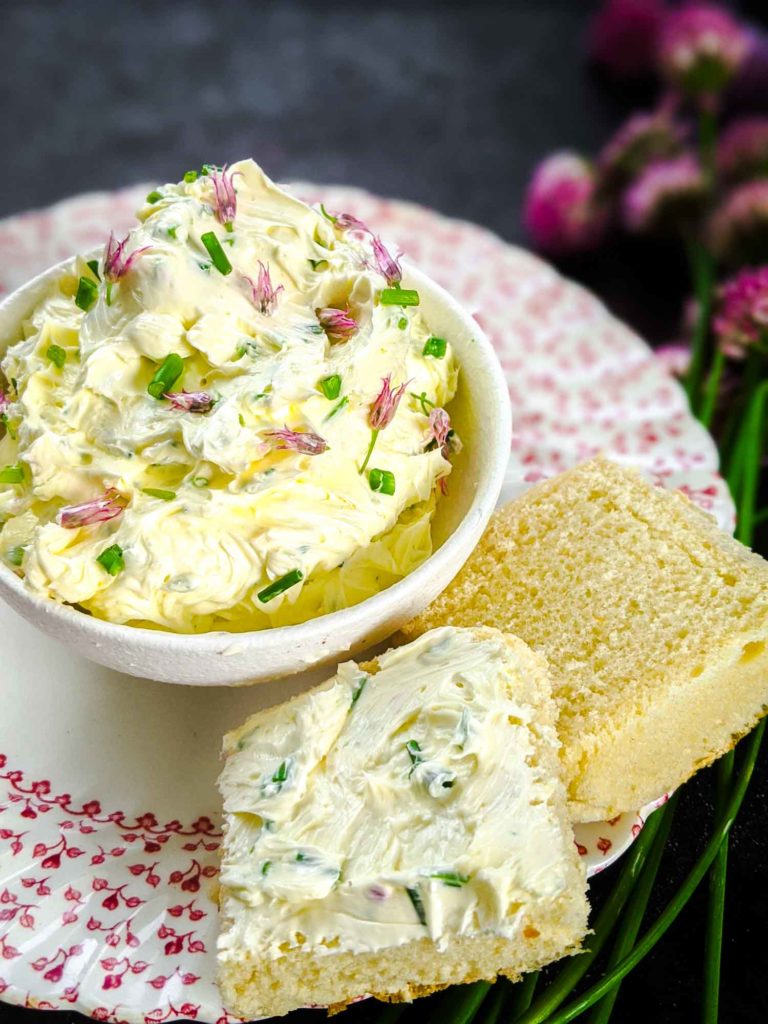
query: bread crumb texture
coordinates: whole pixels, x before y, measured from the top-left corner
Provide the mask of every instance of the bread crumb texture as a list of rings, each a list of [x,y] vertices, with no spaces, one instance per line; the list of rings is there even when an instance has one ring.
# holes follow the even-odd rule
[[[682,494],[652,486],[636,471],[599,457],[538,485],[496,513],[479,545],[447,591],[402,630],[409,639],[439,624],[464,625],[489,624],[518,635],[548,659],[558,708],[563,770],[574,820],[597,820],[636,808],[679,785],[695,771],[731,748],[768,710],[768,563],[726,534]]]

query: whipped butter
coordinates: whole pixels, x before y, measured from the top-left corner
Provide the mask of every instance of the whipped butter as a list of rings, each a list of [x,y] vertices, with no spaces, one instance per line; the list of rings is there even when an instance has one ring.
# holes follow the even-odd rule
[[[554,729],[542,721],[541,712],[515,697],[515,680],[531,668],[500,634],[447,627],[429,632],[407,646],[387,652],[378,661],[378,671],[369,674],[352,662],[341,665],[335,679],[281,706],[260,712],[225,739],[226,764],[220,779],[227,824],[221,873],[223,929],[218,946],[222,962],[236,962],[252,954],[276,958],[291,950],[370,952],[428,937],[442,949],[451,935],[489,932],[512,938],[522,931],[525,913],[537,899],[557,898],[566,888],[574,854],[551,799],[557,786],[552,757],[538,758],[543,746],[556,750]]]
[[[61,274],[8,343],[0,378],[0,558],[23,576],[30,590],[112,621],[194,633],[211,629],[244,630],[296,622],[358,602],[407,574],[431,553],[430,521],[457,445],[446,409],[457,389],[457,368],[449,339],[435,338],[419,311],[417,295],[400,286],[398,260],[356,219],[310,207],[273,184],[251,160],[224,170],[209,168],[151,192],[126,240],[112,239],[103,256]],[[394,394],[395,414],[372,436],[384,382]]]

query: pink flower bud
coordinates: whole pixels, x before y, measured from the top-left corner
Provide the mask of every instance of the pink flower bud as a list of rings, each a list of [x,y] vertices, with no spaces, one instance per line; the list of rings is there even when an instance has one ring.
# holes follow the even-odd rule
[[[274,446],[280,450],[290,450],[309,455],[320,455],[328,449],[328,444],[321,436],[311,432],[298,432],[290,430],[286,425],[285,429],[267,432],[267,437],[274,438],[278,443]]]
[[[372,241],[375,268],[385,279],[388,285],[391,286],[400,282],[402,277],[402,272],[398,257],[393,257],[378,237],[374,237]]]
[[[760,176],[768,175],[768,116],[753,116],[741,118],[731,123],[723,133],[718,144],[717,155],[718,168],[723,178],[733,181],[738,181]]]
[[[118,242],[112,232],[105,247],[103,259],[103,276],[109,283],[115,283],[124,277],[130,270],[138,258],[144,253],[150,250],[151,246],[145,246],[135,250],[131,254],[126,254],[125,249],[130,237],[128,234],[123,240]]]
[[[714,330],[719,345],[726,354],[734,358],[743,358],[750,347],[758,347],[768,351],[768,265],[760,268],[744,270],[723,284],[719,292],[718,310],[713,322]]]
[[[749,35],[741,23],[724,7],[704,2],[691,2],[669,13],[663,25],[659,42],[658,57],[660,71],[671,85],[691,95],[713,96],[721,92],[746,59],[751,43]]]
[[[214,403],[213,397],[208,393],[203,391],[197,392],[191,392],[183,391],[179,393],[166,393],[163,397],[169,400],[172,406],[175,410],[197,413],[204,413],[209,412]]]
[[[78,505],[64,507],[59,511],[57,521],[63,528],[76,528],[95,524],[112,520],[124,512],[127,501],[115,488],[110,488],[100,497]]]
[[[11,403],[9,398],[4,391],[0,387],[0,414],[4,413],[10,405]]]
[[[329,307],[315,310],[320,324],[326,332],[330,340],[338,342],[346,341],[351,333],[357,329],[357,321],[350,315],[348,310]]]
[[[356,231],[362,233],[370,234],[372,233],[366,224],[361,220],[347,213],[336,214],[334,223],[337,228],[344,230]]]
[[[671,159],[654,161],[645,168],[624,194],[622,213],[624,223],[628,230],[638,233],[650,232],[666,228],[674,229],[699,212],[706,197],[708,186],[703,172],[697,160],[689,153]]]
[[[391,375],[387,375],[382,381],[382,388],[370,408],[369,423],[372,430],[378,431],[386,428],[393,419],[409,381],[402,384],[393,391],[391,387]]]
[[[736,187],[724,199],[711,217],[708,227],[708,240],[713,251],[721,262],[732,265],[756,264],[768,260],[768,180],[756,180]]]
[[[240,172],[233,174],[227,172],[227,164],[221,170],[214,168],[210,169],[209,177],[214,187],[214,214],[221,225],[231,225],[234,221],[236,215],[237,201],[233,180]]]
[[[283,286],[273,287],[268,266],[259,261],[259,271],[256,283],[249,277],[243,275],[245,280],[250,286],[252,303],[265,315],[271,315],[276,305],[279,294],[284,290]]]
[[[524,210],[524,221],[527,232],[537,248],[553,255],[563,255],[593,248],[604,238],[607,226],[607,213],[596,203],[596,183],[594,170],[588,161],[571,152],[558,152],[545,159],[536,169],[527,191]]]
[[[667,9],[663,0],[606,0],[591,23],[588,46],[590,58],[603,67],[615,78],[636,78],[653,73],[658,38]]]
[[[451,426],[450,418],[447,412],[443,409],[439,407],[435,407],[430,411],[429,418],[429,433],[430,443],[434,442],[438,448],[440,448],[444,457],[448,458],[450,451],[447,441]]]
[[[616,195],[643,169],[653,160],[675,156],[680,153],[686,133],[685,129],[674,121],[665,110],[646,113],[639,113],[631,116],[606,144],[598,157],[597,166],[598,189],[602,195]]]

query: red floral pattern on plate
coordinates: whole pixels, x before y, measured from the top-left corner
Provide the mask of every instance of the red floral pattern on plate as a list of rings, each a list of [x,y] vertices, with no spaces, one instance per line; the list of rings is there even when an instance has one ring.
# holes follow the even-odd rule
[[[110,795],[89,781],[89,798],[81,804],[56,787],[83,788],[84,779],[31,780],[17,752],[17,763],[0,753],[0,997],[8,1002],[39,1008],[80,1010],[101,1021],[158,1024],[181,1017],[225,1024],[234,1019],[222,1009],[213,979],[216,932],[215,882],[220,825],[204,815],[189,823],[159,820],[152,811],[134,817],[105,807]],[[690,418],[681,389],[641,340],[608,313],[598,300],[535,257],[509,245],[481,227],[444,218],[430,210],[348,189],[297,186],[303,195],[360,217],[461,300],[491,337],[508,376],[514,419],[513,456],[504,493],[506,497],[600,450],[644,469],[658,485],[680,488],[728,528],[733,522],[733,506],[717,470],[717,454],[710,437]],[[101,244],[111,229],[124,234],[148,188],[75,197],[46,211],[25,214],[0,223],[0,294],[8,292],[57,260]],[[575,843],[591,874],[604,869],[627,848],[656,804],[636,814],[576,828]],[[0,679],[0,699],[22,700],[13,680]],[[5,734],[0,719],[0,751],[18,747],[18,736]],[[60,698],[51,690],[51,707]]]

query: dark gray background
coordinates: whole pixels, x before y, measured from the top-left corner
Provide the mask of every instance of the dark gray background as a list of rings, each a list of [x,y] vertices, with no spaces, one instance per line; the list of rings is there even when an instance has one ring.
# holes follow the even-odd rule
[[[83,190],[119,187],[139,180],[174,181],[187,167],[252,155],[278,180],[298,179],[351,184],[428,204],[446,213],[482,223],[512,241],[521,242],[520,207],[524,186],[537,159],[554,148],[572,147],[593,153],[630,107],[650,98],[645,88],[617,89],[586,69],[582,40],[593,4],[550,0],[509,3],[393,3],[231,2],[103,3],[74,0],[63,2],[0,3],[0,114],[4,143],[0,216],[43,205]],[[768,782],[764,760],[735,831],[730,860],[722,1022],[764,1022],[768,1017],[764,985],[768,907]],[[653,341],[672,337],[686,285],[681,260],[670,245],[618,243],[609,252],[566,266]],[[625,984],[614,1020],[682,1024],[697,1020],[705,900],[703,889],[663,942]],[[652,911],[658,911],[701,847],[711,819],[711,772],[688,785]],[[0,1021],[30,1024],[39,1014],[0,1006]],[[610,872],[592,885],[598,900],[615,875]],[[363,1006],[348,1013],[348,1021],[364,1021],[371,1012]],[[755,2],[740,8],[755,17],[765,5]]]

